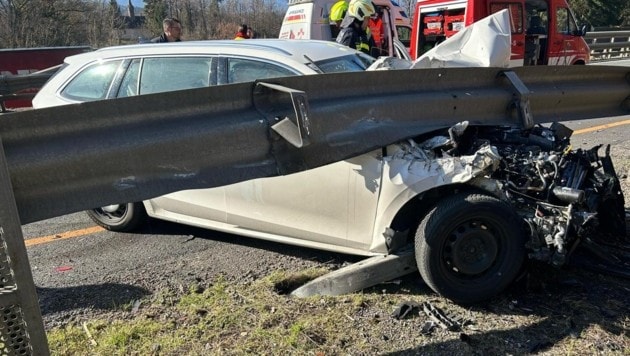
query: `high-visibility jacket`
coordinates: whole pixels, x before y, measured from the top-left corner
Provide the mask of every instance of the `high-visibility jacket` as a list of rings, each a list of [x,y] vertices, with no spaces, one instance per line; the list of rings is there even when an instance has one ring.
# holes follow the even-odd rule
[[[247,39],[249,38],[247,34],[240,31],[238,32],[237,32],[234,39],[237,40]]]

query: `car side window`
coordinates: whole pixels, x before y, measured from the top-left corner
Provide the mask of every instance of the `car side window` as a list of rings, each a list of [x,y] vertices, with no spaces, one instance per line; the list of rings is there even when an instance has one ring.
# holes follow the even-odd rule
[[[138,94],[139,79],[140,67],[141,59],[134,59],[130,64],[122,80],[116,97],[123,97],[134,96]]]
[[[113,79],[123,60],[117,60],[115,61],[99,62],[87,67],[74,77],[66,87],[61,91],[61,96],[75,100],[88,101],[101,100],[106,98]]]
[[[262,79],[297,75],[298,74],[286,68],[271,63],[239,58],[228,58],[228,83],[236,83],[252,81],[258,79]]]
[[[163,58],[145,58],[142,63],[139,86],[139,94],[145,94],[197,88],[209,86],[210,81],[211,57],[165,57]]]

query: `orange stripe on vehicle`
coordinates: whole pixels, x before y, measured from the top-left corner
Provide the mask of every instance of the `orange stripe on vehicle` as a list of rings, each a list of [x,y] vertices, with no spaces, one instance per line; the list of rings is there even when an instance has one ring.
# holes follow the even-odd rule
[[[103,231],[106,229],[98,226],[93,226],[93,227],[77,230],[65,232],[58,234],[29,239],[25,240],[26,247],[47,243],[55,241],[78,237]]]
[[[623,125],[630,124],[630,120],[625,120],[623,121],[615,122],[608,124],[600,125],[588,128],[580,129],[581,130],[576,130],[572,133],[575,135],[582,134],[595,131],[601,130],[614,127]]]

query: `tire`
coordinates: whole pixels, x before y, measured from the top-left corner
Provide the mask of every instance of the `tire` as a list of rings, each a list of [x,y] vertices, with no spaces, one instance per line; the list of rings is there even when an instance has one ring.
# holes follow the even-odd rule
[[[415,236],[415,255],[420,274],[429,287],[437,293],[458,303],[471,304],[489,299],[504,290],[517,276],[522,266],[525,255],[525,237],[522,221],[508,204],[488,195],[469,193],[461,193],[441,200],[421,221]]]
[[[120,232],[129,232],[138,228],[146,222],[147,218],[147,214],[142,202],[138,203],[130,203],[106,206],[86,211],[87,215],[98,225],[108,230]]]

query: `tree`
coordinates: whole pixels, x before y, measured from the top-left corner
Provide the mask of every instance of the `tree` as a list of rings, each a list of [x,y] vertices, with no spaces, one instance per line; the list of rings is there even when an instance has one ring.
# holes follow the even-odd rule
[[[630,21],[627,14],[630,9],[630,3],[626,0],[568,0],[571,6],[579,24],[588,24],[593,27],[604,27],[619,26]]]
[[[150,31],[158,34],[163,32],[162,23],[163,19],[167,17],[167,6],[166,1],[162,0],[144,0],[145,5],[144,9],[145,15],[145,22],[147,27]]]

